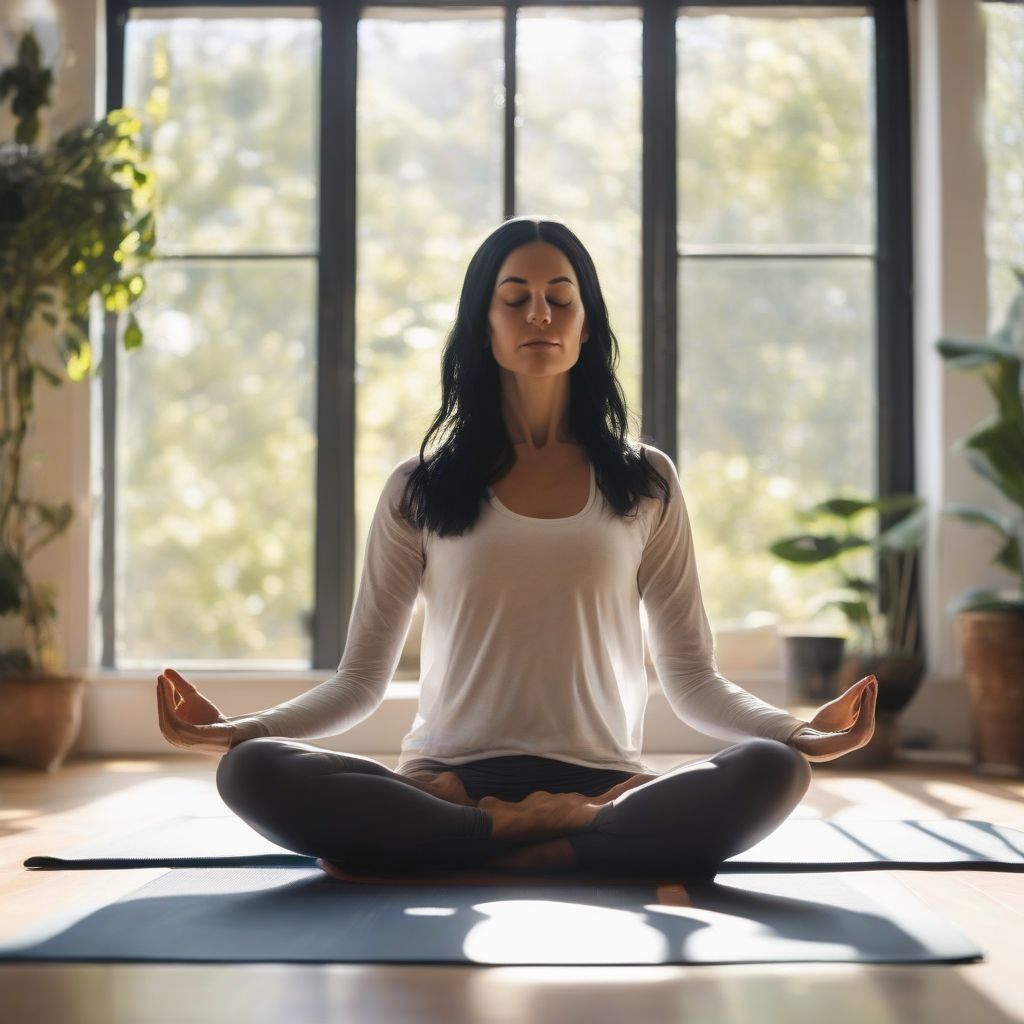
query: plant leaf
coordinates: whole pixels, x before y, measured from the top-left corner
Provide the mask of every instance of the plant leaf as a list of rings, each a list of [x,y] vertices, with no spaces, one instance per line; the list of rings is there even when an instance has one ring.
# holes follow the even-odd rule
[[[840,538],[828,535],[824,536],[805,534],[781,539],[770,546],[771,552],[781,559],[798,564],[815,564],[835,558],[847,551],[867,546],[868,542],[861,537],[853,536]]]
[[[882,533],[875,539],[874,546],[881,550],[905,551],[918,548],[923,541],[928,519],[928,509],[922,502],[918,501],[918,507],[910,514],[902,518]]]

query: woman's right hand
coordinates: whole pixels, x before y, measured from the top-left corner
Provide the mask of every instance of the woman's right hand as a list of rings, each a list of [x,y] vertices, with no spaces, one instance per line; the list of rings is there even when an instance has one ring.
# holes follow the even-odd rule
[[[157,704],[160,729],[165,739],[175,747],[218,755],[228,753],[237,737],[237,728],[225,718],[216,706],[202,695],[196,688],[173,669],[167,669],[157,679]]]

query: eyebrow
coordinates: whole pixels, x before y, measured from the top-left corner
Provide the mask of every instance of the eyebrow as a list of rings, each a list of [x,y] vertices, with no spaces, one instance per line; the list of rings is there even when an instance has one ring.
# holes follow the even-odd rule
[[[520,277],[510,276],[500,281],[498,287],[505,283],[511,282],[523,284],[528,284],[527,280]],[[572,286],[572,281],[568,278],[563,276],[552,279],[547,283],[552,284],[562,282],[568,283]]]

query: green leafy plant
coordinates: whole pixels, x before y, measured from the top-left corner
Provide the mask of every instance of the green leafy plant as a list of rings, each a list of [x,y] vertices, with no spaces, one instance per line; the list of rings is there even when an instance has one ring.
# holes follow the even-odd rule
[[[799,566],[817,566],[832,563],[840,578],[841,588],[818,602],[815,612],[836,606],[845,616],[862,651],[872,654],[911,654],[915,649],[918,625],[916,608],[910,603],[910,590],[914,565],[924,537],[927,510],[922,500],[913,494],[895,494],[877,500],[845,496],[832,497],[798,514],[799,520],[812,526],[835,521],[843,525],[841,530],[827,533],[805,533],[784,537],[770,545],[771,552],[781,559]],[[844,564],[852,552],[870,549],[878,554],[885,578],[888,599],[884,611],[880,606],[880,587],[874,580],[846,572]],[[887,528],[870,536],[863,528],[864,520],[873,512],[879,521],[884,517],[897,517]]]
[[[980,374],[995,399],[996,411],[976,426],[970,434],[955,443],[954,450],[965,452],[970,465],[1016,507],[1006,515],[972,505],[948,504],[942,511],[973,525],[982,525],[995,531],[1001,542],[994,561],[1017,576],[1016,585],[1005,588],[976,587],[963,592],[949,604],[951,614],[963,611],[1002,611],[1024,613],[1024,566],[1021,559],[1024,546],[1024,405],[1022,401],[1021,363],[1024,358],[1024,268],[1014,267],[1013,272],[1021,287],[1011,303],[1005,323],[982,342],[944,337],[936,343],[940,354],[951,368]]]
[[[96,123],[64,132],[47,151],[36,145],[39,107],[49,103],[50,71],[41,67],[39,44],[30,30],[19,41],[16,65],[0,72],[0,102],[12,94],[12,109],[18,121],[14,139],[0,143],[0,523],[0,616],[18,614],[24,623],[28,645],[0,651],[0,674],[49,672],[56,668],[54,587],[32,582],[26,569],[30,557],[65,531],[73,516],[71,503],[52,504],[22,496],[22,453],[34,408],[33,392],[37,376],[59,388],[64,374],[43,363],[43,349],[55,352],[61,368],[72,381],[82,381],[93,368],[87,330],[90,296],[99,291],[107,311],[130,312],[122,340],[126,350],[142,346],[143,334],[131,308],[144,292],[145,283],[137,268],[151,258],[156,239],[153,212],[154,174],[140,165],[150,154],[135,141],[142,124],[129,109],[115,110]]]

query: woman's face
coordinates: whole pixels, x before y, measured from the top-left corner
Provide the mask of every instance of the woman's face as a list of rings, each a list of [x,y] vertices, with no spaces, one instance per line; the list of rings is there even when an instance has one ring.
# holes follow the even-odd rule
[[[488,314],[488,332],[494,357],[500,365],[513,372],[528,375],[544,376],[567,371],[578,361],[581,345],[590,337],[577,279],[568,257],[555,245],[538,240],[516,248],[509,253],[497,274]],[[541,339],[552,344],[541,345],[529,343]]]

